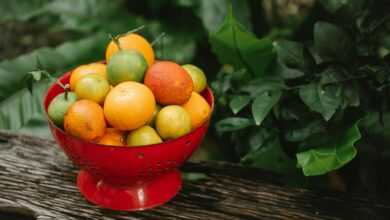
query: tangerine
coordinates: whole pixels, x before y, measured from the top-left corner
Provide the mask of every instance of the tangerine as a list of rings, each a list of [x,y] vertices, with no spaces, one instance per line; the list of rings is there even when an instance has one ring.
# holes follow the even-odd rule
[[[88,74],[80,79],[77,83],[75,88],[75,92],[77,95],[79,99],[86,99],[97,102],[98,104],[103,103],[106,96],[110,90],[110,86],[106,79],[100,75],[96,74]]]
[[[191,131],[191,118],[189,114],[186,110],[180,106],[176,105],[170,105],[162,108],[157,115],[156,122],[156,128],[160,136],[164,139],[175,139],[184,135]]]
[[[189,100],[184,104],[181,106],[190,114],[192,127],[194,129],[199,127],[205,123],[209,117],[211,109],[209,105],[205,99],[202,96],[195,92],[192,92],[192,94]]]
[[[73,92],[77,83],[81,78],[88,74],[96,73],[96,74],[100,75],[105,78],[106,78],[106,65],[101,63],[92,63],[90,64],[82,65],[73,70],[71,74],[69,82],[71,91],[72,90]]]
[[[106,124],[102,107],[95,102],[88,100],[79,100],[70,107],[65,114],[64,121],[64,128],[66,132],[74,136],[86,141],[95,142],[99,140],[105,133],[106,128]]]
[[[132,130],[140,127],[146,124],[152,117],[155,110],[156,105],[154,96],[150,89],[146,86],[140,83],[132,81],[128,81],[119,84],[110,91],[106,97],[104,104],[104,113],[108,122],[115,128],[121,130]]]
[[[145,76],[144,82],[152,91],[158,103],[165,105],[180,105],[185,103],[190,97],[193,90],[193,83],[191,78],[189,74],[179,65],[173,62],[167,61],[159,61],[152,65],[148,70]]]
[[[193,81],[194,87],[194,91],[199,93],[205,89],[207,85],[207,79],[203,71],[198,67],[194,65],[190,64],[187,64],[182,66],[188,73],[191,77]]]
[[[99,140],[98,144],[108,145],[115,146],[124,146],[125,144],[125,132],[118,130],[114,128],[108,128],[107,127],[106,132],[103,137]]]
[[[143,126],[130,132],[127,138],[127,145],[130,146],[141,146],[155,144],[162,143],[162,141],[160,137],[157,133],[152,127],[148,126]]]

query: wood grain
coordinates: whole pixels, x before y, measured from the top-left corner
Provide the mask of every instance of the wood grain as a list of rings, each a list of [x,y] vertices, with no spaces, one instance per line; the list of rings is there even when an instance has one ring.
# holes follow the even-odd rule
[[[146,219],[181,219],[185,220],[256,219],[308,219],[312,220],[323,219],[390,219],[390,202],[363,195],[333,192],[325,192],[286,187],[281,184],[281,177],[255,168],[244,168],[238,165],[218,162],[189,163],[184,166],[185,171],[206,173],[209,178],[197,181],[185,182],[182,191],[170,203],[155,209],[136,213],[118,212],[101,209],[86,202],[81,196],[75,186],[75,181],[77,170],[52,141],[28,136],[16,135],[0,131],[0,211],[15,212],[41,220],[62,219],[89,219],[93,220],[102,219],[106,220],[123,219],[131,220]]]

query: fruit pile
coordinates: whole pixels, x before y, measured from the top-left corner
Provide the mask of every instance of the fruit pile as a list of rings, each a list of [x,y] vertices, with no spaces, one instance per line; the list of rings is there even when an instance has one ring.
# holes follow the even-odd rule
[[[154,51],[150,43],[140,35],[135,33],[131,33],[112,40],[106,48],[106,64],[100,63],[93,63],[80,66],[73,70],[70,76],[69,85],[63,86],[65,91],[54,98],[49,105],[48,110],[49,117],[55,125],[64,129],[66,133],[86,141],[107,145],[118,146],[140,146],[161,143],[165,140],[175,139],[184,135],[199,127],[208,120],[211,110],[209,104],[199,93],[205,89],[207,85],[206,77],[202,70],[191,64],[181,66],[175,62],[155,60]]]

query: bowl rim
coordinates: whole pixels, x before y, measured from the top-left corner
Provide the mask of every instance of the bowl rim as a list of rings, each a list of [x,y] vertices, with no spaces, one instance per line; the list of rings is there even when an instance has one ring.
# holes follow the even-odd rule
[[[57,82],[53,82],[48,88],[45,93],[44,98],[42,103],[45,117],[48,122],[51,126],[65,136],[69,136],[79,141],[84,142],[89,144],[93,144],[99,147],[111,148],[116,149],[131,149],[136,148],[136,149],[156,147],[156,146],[167,145],[173,142],[179,141],[187,138],[197,131],[209,126],[210,120],[213,113],[215,105],[214,100],[214,95],[212,90],[208,85],[202,92],[207,91],[210,96],[211,101],[211,105],[207,102],[210,107],[210,111],[209,118],[202,125],[185,135],[175,139],[166,140],[161,143],[147,145],[133,146],[121,145],[123,146],[111,145],[107,145],[91,142],[86,141],[82,139],[67,133],[63,129],[59,127],[52,121],[48,115],[48,110],[45,106],[46,100],[48,100],[49,91],[53,89]],[[70,76],[73,70],[71,70],[57,77],[57,80],[61,81],[65,78]],[[128,132],[130,131],[125,131]]]

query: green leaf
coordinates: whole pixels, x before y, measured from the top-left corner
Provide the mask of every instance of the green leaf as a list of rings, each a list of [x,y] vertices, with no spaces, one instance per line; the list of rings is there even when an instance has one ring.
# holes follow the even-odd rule
[[[318,1],[325,7],[325,9],[332,13],[336,12],[338,10],[342,7],[346,5],[348,2],[348,0],[322,0]]]
[[[290,174],[296,172],[296,164],[295,160],[289,157],[282,148],[278,139],[274,137],[272,138],[255,152],[252,152],[244,156],[241,160],[243,164],[252,166],[272,171],[277,173],[286,174]]]
[[[319,0],[319,2],[323,5],[326,10],[337,15],[345,20],[350,21],[355,18],[355,16],[359,15],[359,14],[364,7],[366,2],[366,0]]]
[[[38,24],[41,26],[46,26],[51,30],[70,30],[78,32],[90,34],[91,31],[102,30],[109,32],[123,32],[130,26],[135,26],[140,23],[135,17],[129,14],[121,1],[90,0],[76,1],[48,0],[35,0],[19,2],[8,0],[4,0],[0,9],[0,21],[3,20],[7,21],[11,20],[24,21],[28,21],[34,24]]]
[[[15,93],[5,100],[0,103],[0,129],[6,129],[15,132],[20,132],[23,127],[25,127],[24,132],[26,133],[37,134],[34,126],[31,126],[32,121],[39,119],[44,119],[44,114],[42,106],[43,94],[46,90],[48,86],[47,82],[33,85],[32,93],[28,92],[26,88]],[[45,133],[50,132],[47,128]],[[43,127],[40,124],[39,127]]]
[[[259,130],[257,126],[255,131],[251,132],[248,139],[248,143],[250,148],[250,151],[246,153],[252,152],[252,153],[256,151],[265,144],[267,140],[271,137],[273,130],[264,128],[260,129]]]
[[[234,97],[229,104],[229,105],[232,110],[234,114],[236,114],[240,111],[246,106],[248,105],[251,99],[251,97],[246,95],[239,95]]]
[[[53,49],[49,48],[45,48],[39,49],[31,53],[16,58],[12,60],[4,61],[0,63],[0,96],[0,128],[17,132],[22,132],[40,135],[44,136],[48,136],[48,129],[42,129],[42,124],[46,121],[42,105],[42,100],[49,82],[44,82],[33,85],[33,94],[30,93],[23,83],[23,80],[27,73],[36,69],[36,61],[38,56],[42,64],[45,69],[55,69],[61,74],[67,70],[81,64],[103,59],[96,54],[103,54],[106,40],[106,35],[99,33],[91,37],[77,41],[65,43]]]
[[[313,111],[320,113],[326,121],[330,120],[331,118],[339,107],[341,103],[342,99],[341,93],[343,88],[338,85],[334,85],[323,87],[320,84],[313,83],[304,86],[299,89],[299,95],[303,102]]]
[[[274,138],[277,134],[277,129],[267,127],[267,125],[260,126],[262,127],[254,126],[250,127],[243,130],[238,131],[231,134],[231,140],[233,144],[236,151],[241,158],[249,154],[256,152],[260,148],[267,144],[270,138]],[[270,120],[266,121],[270,123]]]
[[[251,97],[255,98],[265,92],[275,90],[280,90],[286,88],[285,84],[284,83],[280,78],[276,78],[264,77],[264,78],[252,80],[247,84],[243,85],[240,89],[241,91],[249,93]]]
[[[314,29],[314,44],[317,51],[321,57],[325,61],[333,61],[333,60],[345,62],[349,61],[353,56],[353,43],[349,35],[346,31],[339,27],[333,24],[325,22],[316,22]]]
[[[348,129],[338,137],[334,136],[328,139],[326,143],[319,146],[312,146],[312,149],[306,151],[300,152],[296,154],[298,165],[302,168],[304,175],[309,176],[321,175],[334,170],[338,169],[346,164],[352,160],[356,155],[357,151],[354,145],[361,137],[361,135],[356,122],[352,127]]]
[[[279,62],[286,68],[282,72],[283,77],[288,79],[291,78],[296,78],[304,75],[305,73],[308,74],[312,73],[315,63],[314,59],[311,55],[309,51],[300,43],[286,40],[282,40],[275,43],[274,45],[276,49],[278,56]]]
[[[35,16],[41,14],[44,10],[44,6],[50,1],[46,0],[36,0],[22,1],[6,0],[2,0],[0,10],[0,21],[13,21],[11,20],[25,21]]]
[[[153,46],[155,53],[157,59],[171,60],[180,63],[190,63],[194,57],[196,51],[197,41],[201,36],[201,25],[198,26],[194,25],[189,26],[185,23],[172,26],[157,20],[155,21],[143,21],[146,26],[145,30],[145,36],[152,40],[158,36],[162,33],[165,33],[164,37],[163,37]]]
[[[282,93],[281,90],[271,90],[263,93],[255,99],[251,106],[252,114],[254,118],[255,122],[256,125],[259,126],[268,114],[274,105],[278,102],[280,98]]]
[[[224,20],[217,32],[211,33],[209,38],[212,49],[222,64],[232,64],[236,69],[244,68],[248,69],[252,73],[256,75],[266,75],[266,70],[273,59],[275,55],[271,41],[267,38],[261,39],[256,38],[253,34],[249,32],[240,24],[236,21],[233,15],[231,5]]]
[[[322,122],[323,121],[316,120],[318,121],[312,121],[308,123],[301,127],[297,128],[290,129],[286,131],[285,136],[286,140],[292,142],[298,142],[302,141],[306,139],[310,136],[317,133],[324,132],[325,130],[325,128]]]
[[[202,21],[204,27],[210,32],[216,31],[223,21],[226,14],[226,10],[228,1],[224,0],[209,0],[205,1],[195,1],[199,3],[199,7],[196,13]],[[236,13],[234,13],[237,17],[238,21],[243,24],[250,29],[251,25],[250,14],[250,9],[247,1],[237,0],[232,0],[233,7]]]
[[[230,118],[226,118],[216,123],[216,127],[217,131],[221,133],[226,132],[236,131],[241,130],[253,125],[253,121],[247,118],[239,117],[228,117]]]
[[[10,95],[24,88],[23,79],[26,75],[29,72],[37,69],[37,58],[39,58],[44,68],[47,69],[57,70],[75,66],[75,65],[93,60],[102,59],[102,56],[97,56],[97,54],[103,54],[106,40],[106,35],[98,33],[91,37],[78,41],[65,43],[59,46],[55,49],[43,48],[36,50],[31,53],[18,57],[12,60],[7,60],[0,63],[0,87],[0,102]]]
[[[362,119],[359,124],[359,126],[364,134],[368,137],[381,140],[385,140],[385,143],[388,147],[390,143],[390,112],[384,112],[381,114],[378,112],[369,111],[366,114]]]
[[[343,96],[344,97],[342,105],[344,109],[345,108],[348,106],[357,107],[360,105],[360,97],[358,89],[356,86],[348,85],[344,87],[344,91]]]
[[[337,66],[331,66],[322,71],[321,74],[320,84],[324,85],[325,84],[331,84],[343,81],[345,78],[345,76],[343,76],[348,74],[344,68]]]

